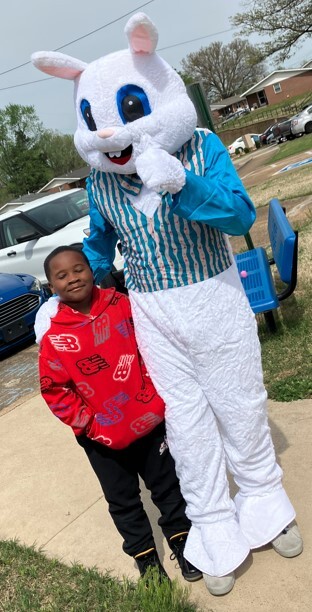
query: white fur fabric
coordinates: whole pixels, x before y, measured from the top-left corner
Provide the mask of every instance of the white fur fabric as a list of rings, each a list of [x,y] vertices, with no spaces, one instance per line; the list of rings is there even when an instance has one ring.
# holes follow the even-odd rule
[[[294,518],[295,512],[282,486],[282,471],[276,461],[266,411],[266,393],[263,383],[260,348],[256,322],[243,289],[235,263],[228,270],[206,281],[192,285],[151,293],[129,292],[138,345],[157,390],[166,403],[166,423],[169,448],[174,458],[183,496],[187,503],[187,514],[193,524],[185,547],[185,557],[197,567],[209,575],[220,576],[225,575],[240,565],[250,550],[270,541]],[[226,468],[232,473],[239,490],[235,503],[230,497]]]
[[[36,337],[36,343],[40,344],[41,341],[44,335],[49,329],[51,325],[51,319],[55,317],[57,313],[60,300],[59,296],[51,296],[40,308],[36,316],[34,328]]]
[[[126,27],[130,48],[107,55],[96,60],[87,65],[79,60],[60,53],[43,51],[33,54],[32,61],[37,68],[52,75],[76,80],[74,96],[77,116],[77,129],[75,135],[75,145],[81,157],[93,168],[106,172],[128,174],[138,173],[142,180],[145,188],[133,205],[150,216],[159,202],[158,191],[165,191],[175,193],[181,189],[185,181],[183,165],[178,161],[167,156],[176,152],[193,134],[197,121],[196,111],[187,93],[184,83],[176,71],[154,52],[157,41],[157,29],[146,15],[140,13],[131,17]],[[136,120],[124,123],[116,100],[119,90],[128,84],[135,85],[143,91],[148,101],[151,112]],[[88,127],[82,114],[80,106],[82,100],[87,100],[96,126],[92,132]],[[132,149],[130,158],[123,164],[114,163],[106,153],[117,153],[117,156],[131,145]]]

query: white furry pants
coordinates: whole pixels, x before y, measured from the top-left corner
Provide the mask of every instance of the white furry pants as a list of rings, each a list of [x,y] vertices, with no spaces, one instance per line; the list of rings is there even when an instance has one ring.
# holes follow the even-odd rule
[[[235,263],[229,269],[213,278],[193,285],[150,293],[130,292],[130,297],[138,345],[157,390],[166,403],[166,424],[169,447],[174,458],[182,492],[187,504],[187,514],[192,523],[185,550],[185,557],[197,567],[210,575],[221,576],[233,570],[241,564],[250,551],[271,541],[296,515],[281,482],[282,472],[276,461],[266,414],[266,393],[263,382],[260,347],[255,319],[244,292]],[[239,490],[234,501],[230,498],[226,467],[232,473]]]

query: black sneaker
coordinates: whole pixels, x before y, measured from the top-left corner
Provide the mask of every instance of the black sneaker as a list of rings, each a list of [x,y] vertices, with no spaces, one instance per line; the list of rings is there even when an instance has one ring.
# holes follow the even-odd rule
[[[155,548],[152,548],[144,553],[140,553],[134,557],[140,572],[141,577],[144,577],[148,571],[149,568],[157,568],[159,575],[160,580],[163,580],[165,578],[170,581],[169,577],[162,565],[158,556],[158,554]]]
[[[194,582],[202,578],[203,576],[202,572],[185,559],[184,554],[184,550],[187,537],[188,533],[178,534],[176,536],[172,536],[168,542],[170,547],[173,552],[170,556],[171,561],[172,560],[176,559],[180,567],[182,575],[184,579],[190,582]]]

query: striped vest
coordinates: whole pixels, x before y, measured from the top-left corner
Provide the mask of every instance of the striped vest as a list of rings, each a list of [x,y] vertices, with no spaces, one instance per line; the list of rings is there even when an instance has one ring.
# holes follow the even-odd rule
[[[216,275],[228,268],[232,261],[226,237],[222,232],[205,224],[186,220],[170,211],[172,196],[167,192],[162,195],[162,202],[151,219],[133,207],[126,194],[139,194],[142,184],[138,175],[124,175],[112,173],[106,173],[93,169],[89,178],[93,199],[100,212],[115,230],[122,244],[122,251],[125,263],[124,267],[125,279],[127,288],[139,292],[148,292],[177,287],[199,282]],[[175,155],[183,164],[185,168],[198,175],[203,175],[205,166],[202,147],[203,138],[207,137],[203,131],[197,130],[193,136]]]

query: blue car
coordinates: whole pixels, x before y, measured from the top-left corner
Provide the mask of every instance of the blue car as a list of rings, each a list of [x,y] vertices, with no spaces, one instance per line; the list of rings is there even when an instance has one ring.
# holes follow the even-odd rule
[[[27,341],[34,338],[34,324],[36,314],[39,308],[48,298],[48,293],[37,278],[27,274],[14,274],[0,273],[0,357],[2,357],[12,349],[21,345]]]

